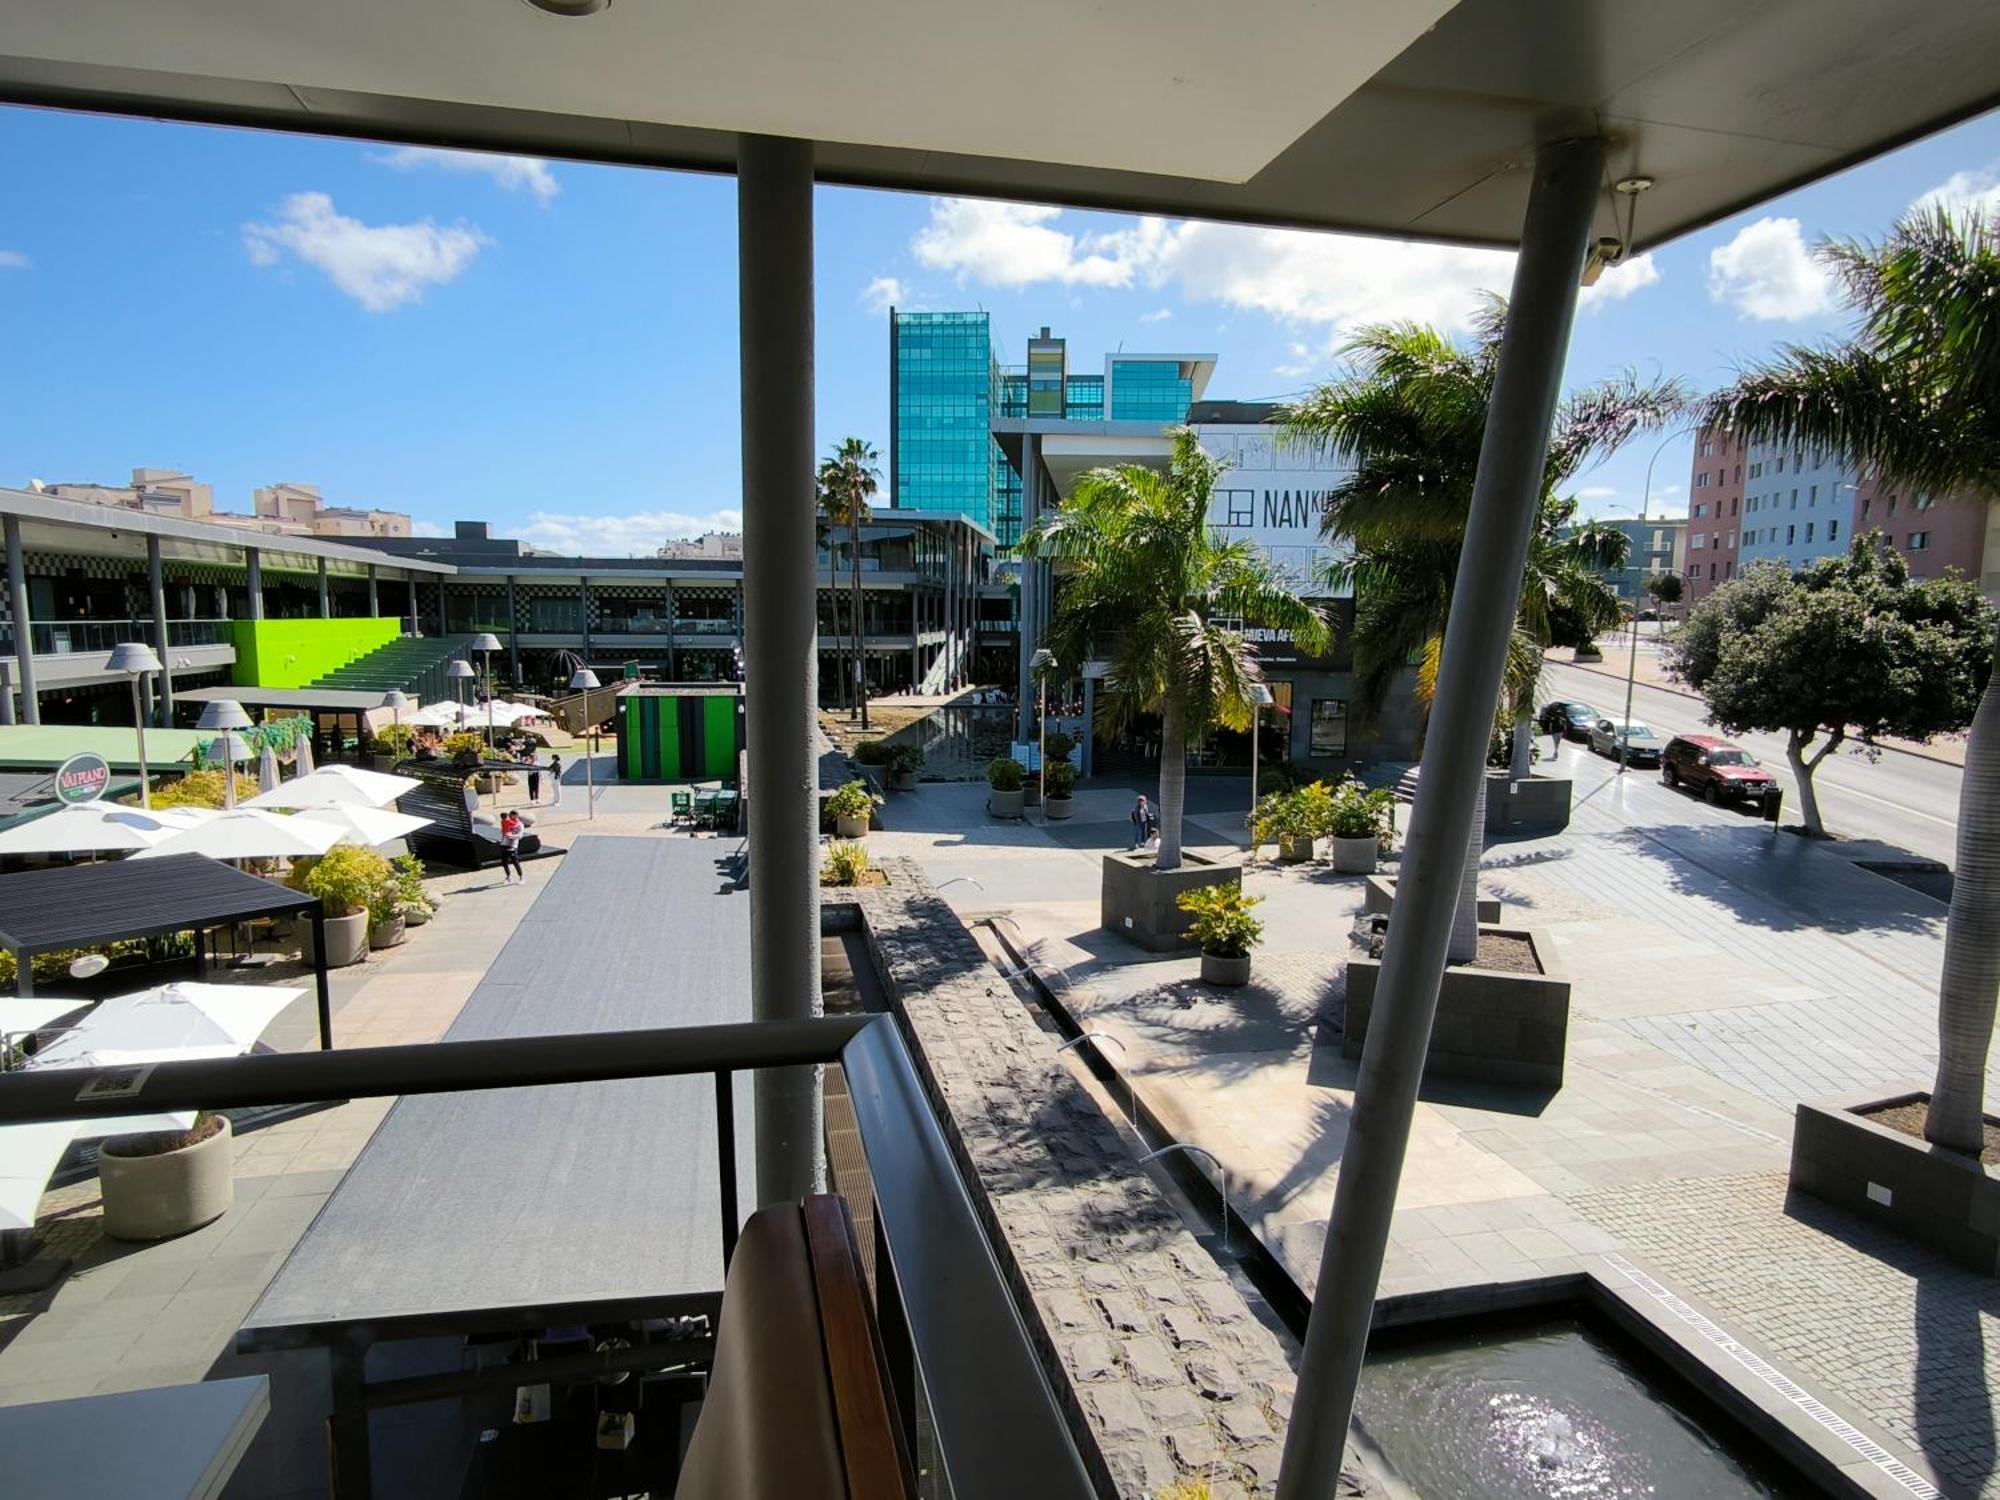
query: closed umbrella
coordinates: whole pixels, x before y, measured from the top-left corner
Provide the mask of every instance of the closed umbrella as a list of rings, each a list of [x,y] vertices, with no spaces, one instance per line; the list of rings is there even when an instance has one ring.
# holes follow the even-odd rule
[[[271,792],[279,785],[280,773],[276,752],[273,746],[266,744],[262,750],[259,763],[259,780],[260,792]]]
[[[240,807],[217,814],[198,826],[183,831],[131,856],[136,860],[171,854],[199,853],[219,860],[294,857],[324,854],[339,838],[339,830],[322,823],[314,823],[256,808]]]
[[[295,775],[302,777],[311,774],[315,768],[311,745],[311,736],[301,733],[295,740]]]
[[[200,809],[164,809],[151,811],[100,802],[71,805],[0,834],[0,854],[82,854],[142,850],[193,825],[186,814],[208,811]]]
[[[300,812],[299,819],[327,824],[341,830],[340,842],[368,847],[376,847],[405,837],[416,829],[430,824],[433,820],[388,809],[351,804],[314,807]]]
[[[335,764],[296,778],[273,791],[262,792],[245,802],[248,807],[300,809],[333,806],[383,807],[423,785],[417,779]]]

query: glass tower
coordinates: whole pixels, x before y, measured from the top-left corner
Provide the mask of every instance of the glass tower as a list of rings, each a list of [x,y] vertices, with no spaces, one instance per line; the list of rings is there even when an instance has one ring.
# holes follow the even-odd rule
[[[1113,358],[1111,364],[1109,420],[1118,421],[1173,423],[1184,422],[1193,399],[1193,382],[1178,359]]]
[[[982,312],[894,312],[891,319],[892,453],[893,504],[902,509],[962,514],[991,530],[994,524],[995,443],[990,432],[998,391],[998,370],[992,354],[988,314]]]

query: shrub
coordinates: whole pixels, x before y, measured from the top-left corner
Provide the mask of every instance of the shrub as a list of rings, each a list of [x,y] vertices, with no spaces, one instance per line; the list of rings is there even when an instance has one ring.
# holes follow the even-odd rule
[[[406,853],[394,857],[391,862],[392,870],[391,881],[395,891],[397,909],[407,915],[414,913],[433,914],[437,907],[423,884],[424,866],[415,855]]]
[[[1052,765],[1058,761],[1067,762],[1077,746],[1076,738],[1061,730],[1046,734],[1044,746],[1045,759]]]
[[[865,847],[857,841],[833,842],[827,846],[819,883],[831,887],[852,887],[860,884],[869,867],[869,860]]]
[[[987,779],[992,790],[1002,792],[1020,791],[1023,787],[1027,776],[1026,768],[1022,763],[1007,756],[1000,756],[991,761],[987,769]]]
[[[1314,839],[1331,831],[1333,820],[1333,792],[1324,782],[1316,780],[1296,788],[1268,793],[1260,799],[1252,815],[1251,824],[1253,839],[1258,843],[1286,840]]]
[[[1211,885],[1184,892],[1176,898],[1179,909],[1192,915],[1188,930],[1203,952],[1219,957],[1243,957],[1262,939],[1263,923],[1250,915],[1250,909],[1261,902],[1262,898],[1245,896],[1237,886]]]
[[[827,797],[826,802],[826,813],[833,818],[868,819],[883,800],[870,791],[866,782],[857,779],[848,782]]]
[[[457,766],[476,766],[484,758],[485,750],[484,741],[480,735],[469,731],[459,731],[447,737],[443,744],[443,753]]]
[[[1393,803],[1393,792],[1386,788],[1371,789],[1350,777],[1332,791],[1329,826],[1331,835],[1342,838],[1378,838],[1387,830]]]
[[[295,889],[322,900],[328,917],[341,917],[370,909],[382,887],[389,884],[393,875],[388,861],[371,850],[353,845],[337,845],[322,856],[303,858],[296,862],[287,883]]]
[[[391,724],[378,732],[374,737],[377,753],[400,758],[406,758],[413,754],[418,732],[411,726],[402,724]]]
[[[888,758],[889,748],[884,740],[877,738],[858,740],[851,753],[851,759],[859,765],[874,766],[885,764]]]
[[[890,772],[899,775],[914,775],[925,763],[925,752],[918,746],[907,744],[896,744],[887,748],[883,763]]]
[[[1045,765],[1044,772],[1046,779],[1047,795],[1052,799],[1066,799],[1072,796],[1079,774],[1076,767],[1070,761],[1050,759]]]
[[[190,807],[220,809],[226,805],[224,775],[221,770],[198,770],[187,774],[176,781],[157,784],[149,795],[153,808]],[[259,785],[254,778],[239,773],[235,776],[237,800],[241,802],[259,794]]]

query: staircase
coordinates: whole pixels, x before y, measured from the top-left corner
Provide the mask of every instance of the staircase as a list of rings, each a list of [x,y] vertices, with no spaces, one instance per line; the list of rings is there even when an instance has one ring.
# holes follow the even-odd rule
[[[941,695],[949,690],[948,686],[967,653],[966,642],[954,634],[949,637],[916,689],[919,695]]]
[[[621,680],[591,690],[547,701],[547,711],[564,730],[575,736],[583,735],[593,723],[602,725],[615,715],[618,695],[634,684]]]
[[[469,637],[424,637],[402,636],[313,681],[309,687],[349,691],[385,693],[398,688],[426,702],[453,698],[455,685],[445,674],[451,659],[468,656]]]

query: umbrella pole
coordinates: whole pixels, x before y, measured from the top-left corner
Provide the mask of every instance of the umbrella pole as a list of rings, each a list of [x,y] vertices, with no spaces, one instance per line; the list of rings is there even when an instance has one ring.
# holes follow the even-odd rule
[[[332,1050],[330,1006],[324,908],[322,903],[315,902],[310,915],[314,940],[315,968],[315,987],[321,1050]]]

